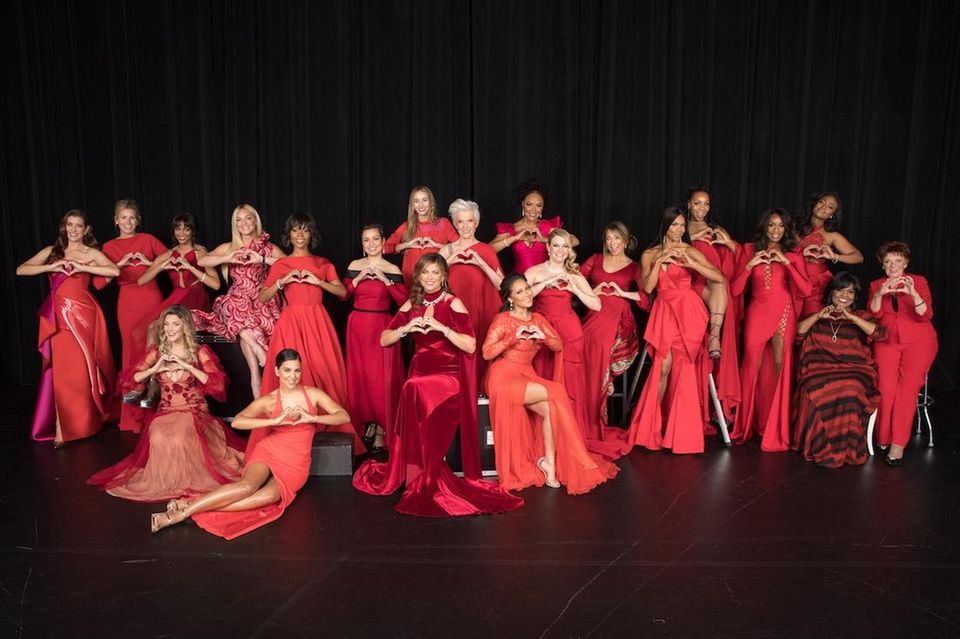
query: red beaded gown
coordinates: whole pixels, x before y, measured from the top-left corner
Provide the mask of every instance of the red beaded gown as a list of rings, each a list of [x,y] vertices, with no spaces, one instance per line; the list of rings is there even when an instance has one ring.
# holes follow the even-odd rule
[[[115,496],[136,501],[153,502],[206,493],[221,485],[239,479],[243,461],[243,440],[238,437],[220,420],[210,415],[204,394],[224,401],[227,379],[215,354],[204,344],[197,349],[197,366],[209,376],[203,385],[189,371],[181,371],[175,380],[169,372],[159,373],[160,399],[156,412],[145,426],[133,452],[118,463],[93,475],[87,482],[100,488]],[[121,381],[122,390],[142,390],[145,384],[135,382],[134,373],[153,367],[159,356],[158,348],[152,347],[140,362],[124,370]]]
[[[368,460],[354,473],[353,484],[358,490],[377,495],[391,494],[405,484],[403,495],[394,508],[399,512],[416,516],[439,517],[497,513],[519,508],[524,501],[491,482],[481,479],[477,431],[477,388],[473,356],[459,350],[437,330],[426,333],[413,332],[415,350],[407,379],[402,388],[394,429],[394,436],[387,463]],[[388,326],[394,330],[432,308],[436,319],[456,332],[473,335],[467,314],[452,311],[453,296],[438,293],[425,296],[425,305],[399,312]],[[456,477],[444,460],[455,431],[459,428],[464,478]]]
[[[704,435],[702,423],[702,381],[699,375],[699,358],[707,356],[702,348],[708,320],[708,314],[701,296],[693,289],[692,270],[675,264],[670,264],[659,275],[656,294],[643,337],[653,354],[652,365],[631,420],[629,432],[629,443],[653,450],[668,448],[679,454],[704,452]],[[672,354],[672,365],[662,403],[659,398],[661,371],[664,360],[668,353]]]
[[[614,389],[613,383],[615,378],[625,373],[633,363],[639,351],[638,332],[630,301],[615,295],[601,294],[600,298],[602,306],[600,311],[589,311],[583,323],[583,364],[587,386],[584,396],[588,449],[610,459],[616,459],[628,452],[631,446],[628,442],[626,429],[608,426],[607,402]],[[586,260],[579,268],[593,288],[605,283],[615,283],[624,291],[638,291],[639,264],[632,261],[617,271],[607,272],[603,267],[603,254],[595,254]],[[640,307],[648,311],[650,302],[646,294],[641,291]]]
[[[824,307],[823,300],[824,291],[832,279],[832,274],[827,265],[826,260],[805,257],[805,270],[810,286],[810,290],[807,294],[798,292],[794,300],[795,309],[798,315],[798,319],[808,316],[819,311]],[[802,255],[803,250],[809,246],[820,246],[826,244],[821,229],[815,229],[799,240],[797,251]]]
[[[547,253],[546,244],[542,242],[517,241],[511,245],[514,261],[513,272],[524,273],[530,268],[547,260]],[[562,228],[562,219],[558,216],[547,219],[542,219],[536,224],[540,232],[545,238],[555,228]],[[510,222],[496,223],[496,234],[508,234],[512,236],[516,233],[514,223]]]
[[[495,317],[483,347],[483,358],[497,358],[490,366],[485,385],[490,402],[490,417],[494,435],[497,472],[501,487],[510,490],[544,485],[545,479],[536,462],[544,455],[542,419],[525,408],[524,399],[527,386],[531,382],[544,386],[547,390],[551,430],[556,451],[555,465],[557,478],[570,494],[584,494],[616,475],[620,469],[599,455],[588,452],[585,440],[575,417],[564,386],[556,380],[562,376],[562,358],[556,359],[558,369],[552,381],[536,375],[531,363],[538,350],[544,345],[555,351],[563,349],[563,345],[558,335],[542,315],[534,313],[527,323],[503,312]],[[545,341],[517,338],[518,330],[533,325],[538,326],[545,336]]]
[[[732,287],[734,295],[743,295],[749,284],[751,297],[746,309],[743,331],[743,356],[741,364],[741,380],[742,402],[730,436],[733,443],[742,444],[756,433],[762,436],[761,449],[770,452],[787,451],[790,441],[790,425],[789,421],[793,362],[793,348],[797,319],[792,300],[797,296],[809,294],[810,286],[805,274],[803,259],[798,252],[786,253],[789,267],[779,263],[759,264],[749,271],[744,266],[754,255],[755,249],[753,243],[744,247],[741,267]],[[776,334],[783,335],[783,359],[779,377],[776,373],[769,341]]]
[[[478,344],[482,344],[485,338],[492,319],[500,310],[502,303],[497,289],[479,266],[459,263],[449,266],[448,280],[450,291],[462,301],[467,311]],[[478,242],[466,249],[474,253],[495,271],[500,270],[500,264],[494,249],[487,244]],[[483,381],[488,365],[486,360],[477,357],[479,380]]]
[[[453,227],[450,221],[445,218],[440,218],[433,223],[419,223],[415,237],[428,237],[440,245],[446,245],[459,239],[459,235]],[[413,247],[403,251],[402,264],[401,268],[405,284],[408,288],[411,286],[414,267],[423,254],[437,253],[439,249],[433,247],[419,248]],[[404,222],[389,236],[385,242],[383,250],[384,254],[397,253],[396,246],[404,242],[403,238],[408,227],[408,223]]]

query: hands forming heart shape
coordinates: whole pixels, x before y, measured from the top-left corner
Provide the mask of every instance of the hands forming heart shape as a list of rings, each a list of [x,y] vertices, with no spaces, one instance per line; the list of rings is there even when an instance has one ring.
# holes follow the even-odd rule
[[[809,245],[803,249],[802,254],[805,257],[816,260],[825,259],[829,257],[832,253],[832,251],[828,245]]]
[[[601,283],[598,288],[598,293],[604,295],[615,295],[616,291],[615,287],[611,284],[607,283]]]
[[[520,327],[517,332],[517,338],[521,340],[536,340],[540,339],[542,334],[538,327],[534,325]]]
[[[570,284],[567,279],[561,279],[563,278],[555,280],[552,284],[552,286],[560,290],[565,290],[569,288]]]
[[[63,264],[61,265],[60,270],[68,276],[72,274],[76,269],[75,264],[71,261],[65,260]]]

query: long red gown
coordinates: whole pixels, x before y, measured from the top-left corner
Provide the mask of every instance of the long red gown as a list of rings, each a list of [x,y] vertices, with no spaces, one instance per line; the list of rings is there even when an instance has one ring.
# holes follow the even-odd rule
[[[112,410],[112,388],[115,372],[104,316],[89,288],[90,274],[75,272],[68,276],[62,273],[54,273],[49,276],[51,291],[38,310],[39,325],[38,348],[42,357],[41,378],[31,428],[31,438],[36,441],[53,441],[59,421],[62,443],[89,437],[99,432],[103,422],[110,419]]]
[[[497,289],[479,266],[467,264],[454,264],[449,267],[448,281],[451,292],[461,299],[467,311],[478,345],[483,343],[493,317],[500,311],[502,303]],[[475,253],[495,271],[500,270],[500,264],[495,251],[487,244],[478,242],[466,249]],[[489,364],[483,358],[476,358],[478,366],[478,379],[482,382]]]
[[[511,245],[514,261],[513,272],[524,273],[530,268],[547,260],[547,253],[546,244],[542,242],[534,242],[518,241]],[[537,227],[542,235],[546,237],[555,228],[562,228],[563,223],[559,216],[547,219],[542,219],[538,222]],[[513,222],[496,223],[496,233],[514,235],[516,231]]]
[[[806,293],[797,292],[793,303],[799,319],[820,311],[824,306],[822,299],[825,290],[833,277],[826,260],[804,257],[806,275],[810,285],[810,290]],[[815,229],[799,240],[796,251],[802,255],[802,251],[809,246],[819,246],[826,243],[821,229]]]
[[[387,276],[394,283],[389,287],[379,280],[365,278],[357,283],[354,279],[359,271],[348,271],[344,282],[348,296],[354,296],[354,307],[347,320],[346,335],[346,355],[347,389],[349,412],[354,423],[360,425],[372,422],[381,426],[386,432],[385,445],[390,448],[395,412],[405,375],[403,359],[398,343],[384,348],[379,343],[380,336],[391,321],[391,300],[399,306],[408,299],[408,291],[402,280],[402,276]]]
[[[802,256],[795,251],[785,254],[789,262],[789,267],[779,263],[759,264],[749,271],[744,266],[755,254],[754,244],[744,246],[741,268],[733,283],[733,295],[743,295],[749,283],[752,298],[746,308],[743,336],[744,347],[741,365],[741,380],[742,402],[730,436],[734,443],[741,444],[750,439],[755,432],[762,436],[761,449],[770,452],[787,451],[790,441],[790,405],[793,368],[793,345],[796,329],[797,318],[793,303],[795,296],[809,294],[810,285],[806,277]],[[783,337],[783,359],[779,376],[775,372],[771,349],[768,344],[774,335],[780,333]]]
[[[413,332],[416,349],[410,365],[409,376],[402,389],[394,429],[394,436],[387,463],[368,460],[354,473],[353,484],[358,490],[376,495],[391,494],[405,484],[403,495],[394,508],[399,512],[416,516],[441,517],[499,513],[519,508],[524,502],[492,482],[481,480],[478,441],[475,366],[471,356],[459,350],[437,330],[426,333]],[[426,304],[398,313],[390,323],[389,328],[398,328],[432,307],[436,319],[456,332],[473,335],[468,316],[451,310],[452,295],[424,296]],[[464,478],[455,476],[444,459],[455,432],[459,427]]]
[[[659,274],[657,290],[643,338],[653,353],[653,362],[630,423],[629,442],[652,450],[667,448],[679,454],[704,452],[704,435],[702,423],[702,382],[698,370],[698,359],[706,355],[702,348],[708,320],[708,314],[701,296],[692,287],[692,270],[675,264],[671,264]],[[663,401],[659,399],[661,368],[668,353],[672,353],[672,364]]]
[[[419,223],[415,237],[428,237],[439,244],[444,245],[451,243],[459,239],[459,235],[447,218],[439,218],[434,223]],[[401,268],[405,284],[409,288],[412,283],[412,277],[415,266],[421,256],[426,254],[437,253],[439,249],[431,247],[425,248],[409,248],[403,251],[402,264]],[[384,254],[396,253],[396,246],[404,241],[403,237],[408,227],[407,222],[403,222],[385,241],[383,250]]]
[[[290,347],[301,354],[302,372],[301,382],[306,386],[313,386],[325,391],[339,406],[348,406],[346,369],[338,337],[328,314],[323,305],[323,288],[312,284],[289,282],[282,290],[287,303],[274,327],[267,354],[267,368],[271,371],[263,376],[261,391],[264,395],[279,386],[278,378],[272,372],[273,362],[280,351]],[[320,281],[330,281],[339,279],[333,264],[323,257],[311,256],[287,257],[278,260],[271,268],[262,286],[268,288],[291,271],[302,270],[312,272]],[[358,455],[367,452],[354,425],[346,424],[322,427],[324,431],[352,433],[354,437],[354,453]],[[262,428],[251,432],[248,450],[256,445],[256,439],[263,436]]]
[[[583,323],[583,364],[587,386],[584,396],[588,449],[610,459],[616,459],[628,452],[631,446],[628,442],[626,428],[608,427],[607,398],[614,392],[614,379],[625,373],[633,363],[639,351],[638,333],[630,301],[613,295],[599,295],[602,306],[600,311],[589,311]],[[639,264],[632,261],[617,271],[607,272],[603,267],[603,254],[595,254],[586,260],[579,268],[594,289],[600,284],[614,282],[624,291],[638,291]],[[641,291],[640,307],[648,311],[650,303],[646,294]]]
[[[153,502],[206,493],[221,485],[239,479],[243,461],[243,440],[238,437],[220,420],[210,414],[204,395],[224,400],[227,379],[215,354],[206,345],[200,345],[197,351],[198,367],[209,376],[203,385],[186,370],[175,382],[167,372],[157,374],[160,384],[160,400],[155,414],[145,427],[133,452],[118,463],[93,475],[87,482],[100,488],[115,496],[136,501]],[[144,384],[135,382],[134,373],[153,367],[159,356],[158,348],[152,347],[142,360],[122,373],[121,385],[124,390],[142,389]]]
[[[247,446],[245,469],[256,463],[266,464],[280,493],[280,500],[258,509],[245,511],[212,511],[195,514],[191,517],[199,527],[226,540],[231,540],[273,521],[279,519],[308,479],[311,460],[311,448],[316,428],[314,424],[304,422],[256,429],[252,432],[264,431],[263,435],[251,440],[256,442],[256,446]],[[282,409],[280,393],[277,389],[275,406],[269,418],[277,417]],[[311,415],[319,414],[318,407],[311,402],[306,390],[302,389]]]
[[[530,362],[544,343],[550,350],[560,350],[563,346],[558,335],[542,315],[533,312],[530,321],[525,322],[503,312],[495,317],[483,346],[483,358],[497,358],[490,366],[486,382],[486,391],[490,401],[490,415],[494,436],[497,471],[501,487],[508,490],[517,490],[532,486],[543,486],[545,479],[536,462],[544,455],[542,419],[525,408],[524,397],[528,383],[540,384],[547,389],[551,430],[556,451],[555,465],[557,478],[570,494],[583,494],[617,475],[620,468],[589,451],[562,383],[545,379],[536,374]],[[517,338],[518,328],[536,325],[545,335],[544,341]]]

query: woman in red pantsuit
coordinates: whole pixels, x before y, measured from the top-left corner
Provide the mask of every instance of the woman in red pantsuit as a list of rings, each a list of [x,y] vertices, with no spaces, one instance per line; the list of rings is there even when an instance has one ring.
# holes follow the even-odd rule
[[[446,244],[456,241],[460,237],[446,218],[437,218],[436,201],[431,190],[425,186],[417,186],[410,192],[407,221],[400,225],[387,239],[384,246],[384,254],[403,253],[402,271],[406,287],[411,287],[413,269],[422,255],[435,253]]]
[[[803,258],[795,249],[796,244],[791,217],[785,209],[769,209],[761,215],[753,243],[744,247],[741,267],[732,287],[733,295],[743,295],[749,284],[751,297],[746,309],[743,331],[744,350],[741,365],[741,382],[742,402],[730,436],[734,443],[741,444],[750,439],[755,432],[762,436],[761,449],[770,452],[787,451],[790,441],[790,406],[793,369],[793,345],[797,318],[793,300],[809,293],[810,285],[806,277]]]
[[[878,369],[881,400],[877,418],[877,438],[881,447],[890,447],[885,459],[888,465],[899,466],[909,439],[916,410],[916,400],[938,351],[938,338],[931,322],[933,313],[931,292],[927,281],[923,276],[906,273],[911,254],[909,245],[904,242],[893,241],[882,244],[876,253],[886,276],[871,282],[869,289],[869,309],[886,331],[887,340],[874,342],[873,349]]]
[[[514,260],[512,272],[524,273],[531,268],[547,260],[547,238],[552,230],[564,226],[560,216],[544,219],[543,215],[548,209],[548,198],[544,187],[533,181],[521,184],[518,188],[518,196],[517,201],[521,209],[520,219],[515,222],[496,223],[497,234],[490,244],[498,253],[506,248],[511,247]],[[569,241],[572,248],[579,244],[578,239],[571,234]]]
[[[391,320],[391,302],[401,306],[408,297],[408,290],[404,284],[400,269],[383,258],[384,233],[381,224],[373,224],[362,227],[361,240],[365,257],[353,261],[349,264],[344,283],[348,297],[353,296],[354,306],[347,320],[346,337],[347,392],[350,412],[355,424],[366,424],[364,441],[377,450],[389,446],[395,410],[405,373],[402,355],[398,345],[380,347],[379,338]]]
[[[318,427],[332,427],[349,423],[350,417],[344,409],[320,389],[301,385],[301,362],[299,354],[290,348],[277,353],[275,373],[280,380],[278,389],[258,398],[235,417],[231,425],[235,428],[264,434],[252,440],[256,446],[248,445],[243,473],[239,481],[222,486],[194,500],[176,499],[169,502],[165,512],[151,514],[151,529],[154,533],[192,517],[198,526],[211,533],[231,540],[279,518],[308,479],[313,438]]]
[[[31,429],[31,438],[35,441],[53,441],[58,447],[66,442],[91,436],[99,432],[103,422],[111,418],[110,394],[114,381],[115,371],[103,313],[89,289],[91,276],[118,277],[120,269],[100,251],[84,212],[75,209],[67,212],[60,221],[57,240],[20,265],[15,272],[20,276],[48,274],[51,290],[38,311],[39,323],[38,349],[43,357],[41,377]]]
[[[693,275],[698,274],[709,281],[724,284],[724,278],[706,259],[703,254],[686,242],[686,219],[680,208],[668,207],[661,217],[658,242],[641,256],[643,289],[648,295],[657,290],[643,338],[654,355],[652,365],[630,424],[628,443],[654,450],[668,448],[679,454],[704,452],[704,440],[701,379],[698,373],[698,360],[705,355],[703,345],[709,318],[701,296],[693,288]]]

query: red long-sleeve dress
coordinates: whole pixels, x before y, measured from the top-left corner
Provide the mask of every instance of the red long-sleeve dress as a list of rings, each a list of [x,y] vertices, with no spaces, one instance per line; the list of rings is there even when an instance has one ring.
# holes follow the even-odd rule
[[[451,243],[459,239],[459,235],[447,218],[439,218],[433,223],[419,223],[415,237],[428,237],[439,244],[444,245]],[[405,283],[408,288],[412,285],[412,279],[414,267],[423,254],[437,253],[439,249],[434,247],[418,248],[404,249],[401,269]],[[383,250],[384,254],[397,253],[397,245],[404,242],[404,236],[408,227],[408,223],[404,222],[386,239]]]

